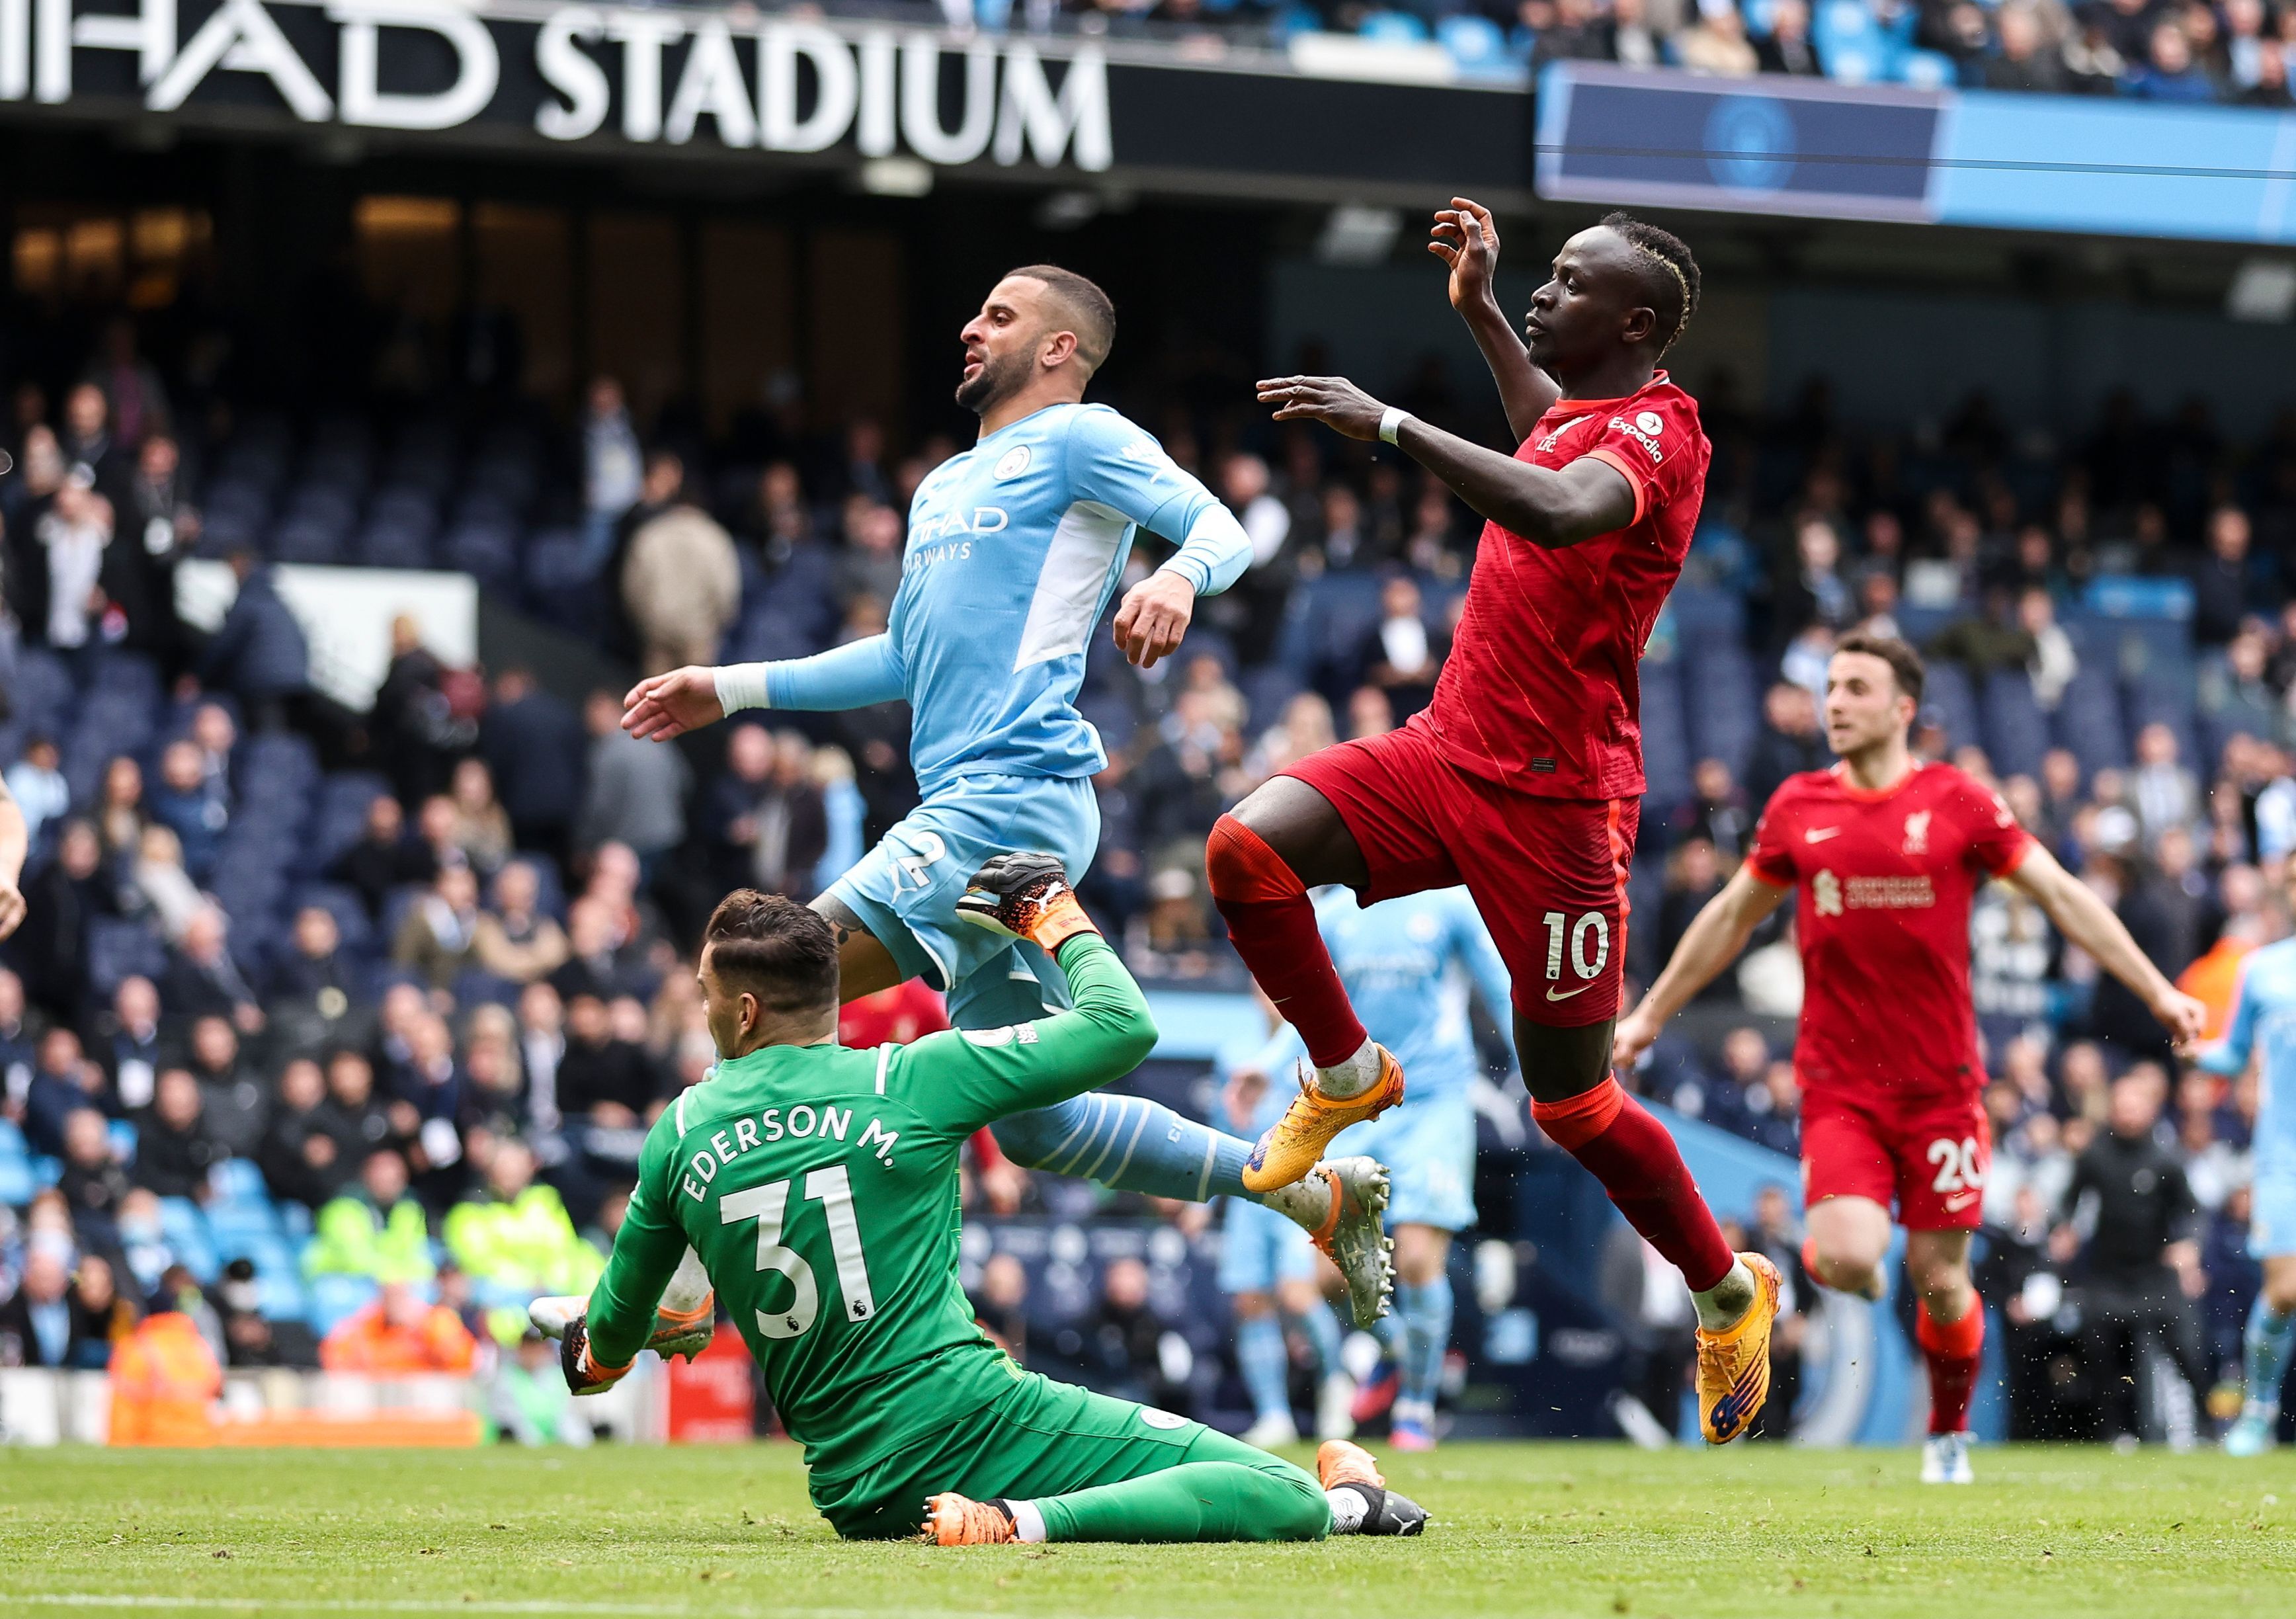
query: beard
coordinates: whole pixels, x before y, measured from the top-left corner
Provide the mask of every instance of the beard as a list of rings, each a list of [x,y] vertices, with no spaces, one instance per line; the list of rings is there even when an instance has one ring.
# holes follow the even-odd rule
[[[1032,365],[1029,356],[1019,353],[985,358],[978,373],[967,381],[961,381],[955,393],[955,403],[977,415],[983,414],[1014,393],[1026,383]]]

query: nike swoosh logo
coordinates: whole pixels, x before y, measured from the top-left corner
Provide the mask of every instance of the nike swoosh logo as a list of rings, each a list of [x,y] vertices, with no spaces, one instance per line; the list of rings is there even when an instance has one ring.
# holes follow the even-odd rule
[[[1839,835],[1843,829],[1838,826],[1830,828],[1807,830],[1805,834],[1806,842],[1817,843]]]
[[[1567,1000],[1594,987],[1593,982],[1580,986],[1570,991],[1559,993],[1551,986],[1546,991],[1546,999],[1551,1002]]]
[[[1947,1198],[1942,1205],[1948,1212],[1954,1212],[1964,1207],[1973,1201],[1978,1195],[1974,1193],[1964,1193],[1955,1196]]]

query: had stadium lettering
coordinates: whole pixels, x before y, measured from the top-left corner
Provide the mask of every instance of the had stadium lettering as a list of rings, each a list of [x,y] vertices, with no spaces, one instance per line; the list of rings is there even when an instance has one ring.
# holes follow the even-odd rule
[[[974,41],[956,49],[936,34],[873,26],[850,34],[808,19],[739,21],[703,12],[580,5],[511,10],[424,0],[227,0],[213,10],[156,0],[123,12],[76,10],[70,0],[0,5],[0,101],[59,105],[117,96],[126,65],[145,111],[172,113],[196,101],[242,109],[264,102],[263,84],[298,120],[402,132],[523,124],[554,144],[618,135],[627,142],[812,154],[849,144],[865,159],[906,152],[936,166],[977,162],[1105,171],[1114,160],[1104,53],[1081,45],[1058,73],[1029,43]],[[955,56],[962,70],[945,76],[944,54]]]
[[[706,1201],[707,1189],[721,1171],[750,1149],[786,1139],[847,1140],[856,1115],[850,1107],[841,1110],[831,1105],[798,1104],[788,1108],[767,1107],[755,1119],[742,1118],[715,1132],[689,1161],[681,1182],[681,1192],[698,1203]],[[890,1155],[899,1132],[885,1130],[880,1118],[869,1117],[859,1136],[857,1146],[873,1148],[880,1162],[890,1166]]]

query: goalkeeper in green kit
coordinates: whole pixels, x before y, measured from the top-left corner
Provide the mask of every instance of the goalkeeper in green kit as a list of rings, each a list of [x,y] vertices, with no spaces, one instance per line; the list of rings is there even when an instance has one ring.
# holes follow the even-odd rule
[[[969,921],[1037,944],[1054,956],[1074,990],[1074,1008],[1006,1029],[937,1033],[913,1045],[851,1051],[837,1045],[838,952],[831,923],[799,903],[744,890],[724,900],[707,925],[698,974],[721,1064],[663,1114],[648,1135],[633,1196],[605,1272],[587,1302],[537,1300],[535,1316],[562,1330],[562,1365],[578,1394],[604,1387],[626,1373],[656,1327],[656,1305],[691,1245],[758,1365],[787,1432],[803,1445],[813,1502],[842,1537],[914,1536],[942,1545],[1052,1541],[1312,1541],[1335,1533],[1417,1533],[1427,1515],[1386,1489],[1369,1455],[1350,1443],[1326,1444],[1317,1459],[1320,1477],[1200,1424],[1027,1373],[980,1330],[958,1284],[959,1148],[976,1130],[1006,1114],[1054,1104],[1122,1077],[1148,1056],[1157,1036],[1139,989],[1086,917],[1051,856],[1000,855],[977,875],[958,908]]]

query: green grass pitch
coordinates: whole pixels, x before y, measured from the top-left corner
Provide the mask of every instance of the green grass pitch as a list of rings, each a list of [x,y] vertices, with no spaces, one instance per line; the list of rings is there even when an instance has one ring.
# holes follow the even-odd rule
[[[1647,1454],[1620,1446],[1463,1444],[1388,1464],[1390,1480],[1436,1515],[1424,1539],[1276,1547],[1059,1547],[942,1551],[909,1544],[840,1545],[808,1508],[794,1450],[776,1443],[751,1448],[440,1452],[0,1451],[0,1615],[623,1614],[716,1619],[976,1615],[1321,1619],[1500,1615],[1976,1618],[1980,1615],[2250,1619],[2296,1613],[2296,1458],[2233,1463],[2220,1457],[2039,1448],[1980,1451],[1975,1488],[1922,1489],[1912,1452],[1807,1452],[1776,1448]]]

